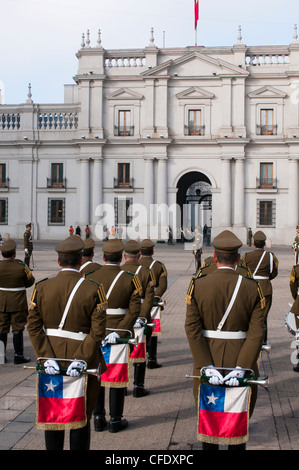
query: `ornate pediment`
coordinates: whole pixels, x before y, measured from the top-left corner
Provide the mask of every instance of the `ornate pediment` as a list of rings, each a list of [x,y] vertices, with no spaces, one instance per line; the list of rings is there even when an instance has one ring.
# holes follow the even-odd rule
[[[126,88],[122,88],[115,91],[106,97],[108,101],[109,100],[119,100],[141,100],[145,97],[143,95],[136,92],[130,89]]]
[[[177,94],[176,97],[179,99],[192,99],[193,101],[197,99],[201,100],[204,99],[209,99],[207,100],[213,99],[215,95],[199,87],[191,87]]]
[[[284,98],[288,95],[286,93],[281,91],[281,90],[274,88],[270,86],[265,86],[263,87],[258,89],[248,94],[249,98],[254,98],[258,99],[265,98],[276,98],[274,99],[280,98]]]

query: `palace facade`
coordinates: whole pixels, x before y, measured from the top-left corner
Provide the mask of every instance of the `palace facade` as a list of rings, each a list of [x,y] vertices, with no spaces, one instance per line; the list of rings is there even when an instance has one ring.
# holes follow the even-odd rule
[[[243,44],[240,30],[235,44],[227,47],[211,47],[157,48],[151,31],[149,46],[142,49],[112,50],[102,48],[100,31],[95,46],[91,45],[89,32],[82,36],[82,45],[77,53],[78,68],[72,84],[65,86],[64,104],[38,104],[33,101],[30,86],[27,101],[18,105],[0,104],[0,233],[9,232],[14,238],[22,238],[26,222],[32,222],[34,239],[60,239],[67,236],[69,225],[80,226],[83,233],[86,225],[90,225],[92,236],[101,238],[105,227],[117,226],[124,236],[150,236],[157,239],[167,239],[167,229],[170,224],[176,237],[181,237],[181,226],[187,233],[205,225],[212,228],[212,236],[225,229],[233,230],[246,243],[247,229],[263,230],[272,243],[290,245],[293,241],[298,220],[299,100],[299,43],[295,26],[293,41],[285,46],[247,46]]]

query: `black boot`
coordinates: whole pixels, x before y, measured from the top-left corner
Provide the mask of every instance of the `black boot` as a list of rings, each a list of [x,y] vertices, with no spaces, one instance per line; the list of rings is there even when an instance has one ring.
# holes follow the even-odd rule
[[[135,363],[134,366],[134,382],[133,397],[142,397],[146,396],[149,392],[148,390],[144,388],[144,384],[146,367],[146,363],[144,362],[142,363]]]
[[[157,336],[152,336],[151,338],[149,347],[148,352],[148,360],[147,367],[150,369],[160,368],[162,364],[158,364],[157,359]]]
[[[3,333],[0,333],[0,341],[3,342],[4,346],[4,352],[3,350],[4,356],[4,360],[5,364],[7,362],[6,358],[6,354],[7,338],[7,334]]]
[[[94,427],[96,432],[100,432],[104,431],[107,426],[107,421],[105,417],[105,387],[101,387],[97,399],[96,405],[94,411]]]
[[[90,422],[89,422],[83,427],[78,429],[74,429],[70,430],[70,450],[89,450],[90,448]]]
[[[125,395],[125,388],[110,388],[110,415],[109,432],[116,433],[124,429],[128,426],[128,422],[126,419],[122,419],[124,405]]]
[[[14,333],[13,336],[13,342],[15,353],[14,360],[14,364],[20,364],[29,362],[32,360],[28,357],[24,357],[23,344],[23,331],[19,331],[18,333]]]

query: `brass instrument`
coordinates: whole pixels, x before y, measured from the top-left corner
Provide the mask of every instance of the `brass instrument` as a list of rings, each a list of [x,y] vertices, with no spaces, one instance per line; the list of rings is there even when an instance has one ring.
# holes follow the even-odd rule
[[[251,375],[247,378],[237,378],[241,386],[252,385],[258,385],[263,387],[268,390],[269,382],[269,378],[267,377],[259,379],[254,378],[254,373],[252,369],[240,368],[240,370],[247,371],[249,371]],[[208,369],[225,370],[230,371],[235,370],[235,368],[219,367],[208,367],[206,366],[200,369],[200,376],[187,375],[184,377],[189,378],[203,379],[207,380],[210,378],[204,374],[205,369],[210,368]]]

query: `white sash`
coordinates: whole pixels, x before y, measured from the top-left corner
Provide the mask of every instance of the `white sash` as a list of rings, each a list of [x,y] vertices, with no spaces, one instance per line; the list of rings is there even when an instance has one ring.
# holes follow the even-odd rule
[[[106,295],[107,301],[109,297],[111,293],[111,292],[117,281],[124,272],[125,271],[121,270],[120,271],[113,281],[112,284],[111,284],[107,294]]]
[[[153,266],[156,261],[157,260],[153,260],[153,261],[149,267],[149,269],[152,269]]]
[[[58,329],[62,329],[64,325],[69,309],[72,301],[75,294],[82,282],[84,282],[85,278],[81,277],[74,287],[71,293],[65,308],[62,318],[58,327]]]
[[[89,264],[93,263],[89,260],[90,261],[88,261],[81,266],[79,270],[80,273],[85,267],[86,266]]]
[[[232,308],[239,290],[242,281],[242,277],[243,276],[239,275],[238,280],[233,293],[232,297],[224,315],[221,320],[217,327],[217,331],[220,331],[222,328]]]
[[[141,264],[137,269],[135,273],[137,275],[141,269],[142,268]]]
[[[256,273],[257,273],[263,259],[266,253],[266,251],[264,251],[255,270],[253,274],[253,278],[255,278]]]

